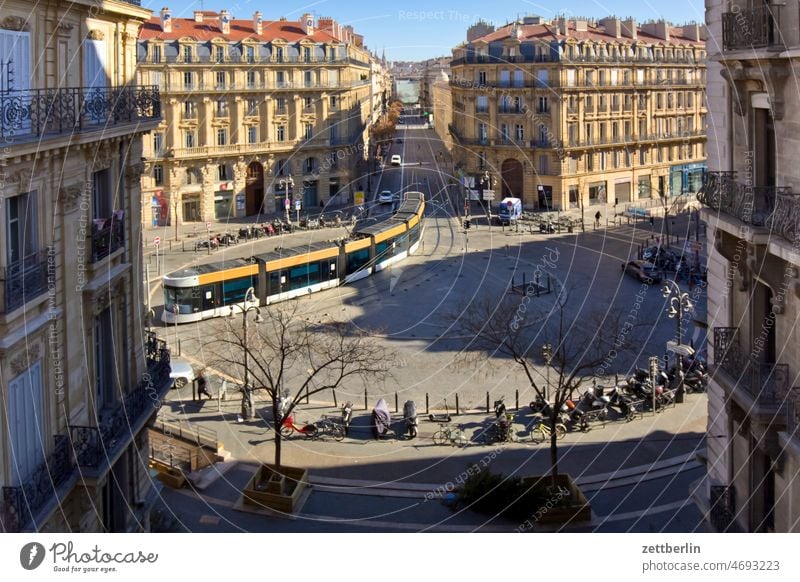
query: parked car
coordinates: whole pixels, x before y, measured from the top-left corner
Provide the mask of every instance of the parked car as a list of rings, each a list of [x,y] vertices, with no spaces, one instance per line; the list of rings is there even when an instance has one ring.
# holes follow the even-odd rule
[[[651,263],[640,261],[629,261],[622,265],[623,272],[628,275],[635,278],[641,282],[649,284],[657,283],[661,282],[661,278],[655,265]]]
[[[169,377],[173,380],[172,388],[181,388],[195,379],[194,371],[191,364],[185,360],[172,359],[170,363],[171,368]]]
[[[379,193],[378,202],[381,204],[388,203],[392,203],[393,199],[392,191],[386,190]]]
[[[399,166],[402,164],[401,157],[400,155],[393,155],[390,162],[392,166]]]

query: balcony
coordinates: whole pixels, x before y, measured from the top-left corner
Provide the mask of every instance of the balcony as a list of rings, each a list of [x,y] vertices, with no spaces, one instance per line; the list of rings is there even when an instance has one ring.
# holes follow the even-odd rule
[[[93,223],[92,240],[92,262],[96,262],[107,257],[124,246],[125,241],[124,218],[124,211],[118,209],[111,218],[94,219]]]
[[[16,90],[0,92],[0,142],[17,143],[21,141],[34,141],[61,135],[68,136],[84,131],[107,131],[115,126],[161,120],[161,106],[158,86],[129,86],[122,87],[72,88]]]
[[[145,354],[148,370],[134,389],[125,394],[122,400],[113,407],[98,414],[96,426],[71,426],[72,445],[79,466],[95,469],[101,468],[106,461],[110,465],[115,454],[123,450],[146,422],[158,409],[162,397],[169,386],[170,360],[170,353],[165,341],[158,339],[154,333],[146,332]]]
[[[780,40],[780,32],[778,24],[780,20],[780,6],[774,4],[757,6],[751,9],[741,9],[735,12],[722,13],[723,45],[723,51],[745,50],[775,46],[782,46]]]
[[[1,290],[4,298],[0,304],[3,313],[8,313],[41,295],[47,290],[47,257],[45,252],[37,252],[10,264],[0,269]]]
[[[788,389],[790,385],[788,365],[784,364],[757,361],[751,355],[749,350],[743,350],[738,339],[738,328],[716,327],[714,331],[714,372],[717,376],[721,371],[728,387],[727,391],[735,394],[740,391],[747,395],[746,399],[737,399],[742,407],[749,411],[755,405],[769,408],[765,413],[775,412],[785,403]]]
[[[34,472],[20,485],[3,487],[4,514],[2,522],[6,532],[20,532],[27,529],[37,529],[45,519],[41,515],[49,504],[54,510],[59,505],[75,478],[75,463],[69,438],[63,435],[56,435],[54,449]]]
[[[708,207],[731,216],[749,225],[767,228],[773,234],[779,236],[793,244],[800,239],[800,195],[792,193],[790,187],[764,186],[749,186],[736,181],[736,172],[727,172],[713,171],[707,173],[702,190],[698,194],[698,200]]]

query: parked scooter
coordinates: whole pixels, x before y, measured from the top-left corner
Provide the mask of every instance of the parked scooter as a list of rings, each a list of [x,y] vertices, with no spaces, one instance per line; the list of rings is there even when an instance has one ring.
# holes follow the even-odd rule
[[[502,416],[506,414],[507,407],[504,402],[504,395],[499,400],[494,401],[494,411],[497,419]]]
[[[416,437],[418,433],[418,427],[419,423],[415,403],[409,400],[404,403],[404,419],[407,432],[410,438],[412,439]]]

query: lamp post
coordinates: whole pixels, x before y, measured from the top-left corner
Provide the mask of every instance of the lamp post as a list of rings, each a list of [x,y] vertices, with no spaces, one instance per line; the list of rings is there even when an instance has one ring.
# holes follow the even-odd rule
[[[545,343],[542,347],[542,355],[545,362],[546,368],[546,383],[544,393],[544,397],[545,401],[549,402],[549,388],[550,366],[551,361],[552,357],[552,347],[550,343]]]
[[[485,170],[480,182],[483,187],[482,192],[482,198],[484,198],[483,194],[483,190],[487,189],[492,189],[496,184],[496,178],[494,178],[489,174],[488,170]],[[491,221],[492,217],[491,212],[491,204],[486,205],[487,218],[489,222],[489,226],[491,227]],[[484,200],[481,200],[482,207]]]
[[[258,324],[263,322],[260,308],[256,305],[247,306],[247,302],[255,300],[255,289],[251,287],[245,292],[244,304],[234,304],[230,306],[230,311],[229,318],[234,320],[235,316],[234,308],[238,308],[243,316],[242,320],[243,330],[244,354],[244,382],[242,402],[242,418],[251,419],[254,417],[254,406],[250,389],[249,382],[248,351],[247,346],[248,314],[251,310],[256,312],[255,323]]]
[[[693,307],[689,294],[681,291],[680,287],[674,281],[666,280],[662,291],[663,297],[669,299],[668,317],[676,319],[676,340],[678,348],[682,342],[682,321],[684,312],[690,312]],[[680,403],[683,402],[683,384],[682,355],[676,351],[677,388],[676,395],[676,402]]]
[[[284,190],[285,196],[285,201],[284,205],[285,207],[287,225],[291,223],[290,218],[290,202],[289,193],[291,189],[293,192],[294,182],[292,176],[288,176],[288,178],[282,179],[279,182],[280,187]]]

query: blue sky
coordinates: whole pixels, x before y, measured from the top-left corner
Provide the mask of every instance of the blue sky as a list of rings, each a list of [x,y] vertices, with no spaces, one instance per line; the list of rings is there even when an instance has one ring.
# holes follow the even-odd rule
[[[249,18],[259,9],[267,20],[285,16],[291,20],[310,11],[318,16],[330,16],[344,24],[352,24],[358,33],[364,34],[366,45],[379,53],[385,48],[388,60],[416,60],[449,54],[452,47],[465,40],[466,29],[479,18],[500,25],[519,16],[534,14],[549,17],[559,14],[600,18],[607,15],[632,16],[640,22],[663,17],[678,25],[693,20],[701,23],[704,18],[704,0],[674,0],[667,3],[648,0],[614,0],[606,2],[587,0],[574,0],[570,2],[542,2],[534,0],[465,0],[448,2],[433,0],[404,0],[400,2],[370,1],[302,0],[298,2],[277,3],[260,0],[142,0],[142,5],[157,13],[164,6],[171,8],[173,17],[191,17],[193,11],[201,9],[217,11],[226,7],[236,18]]]

